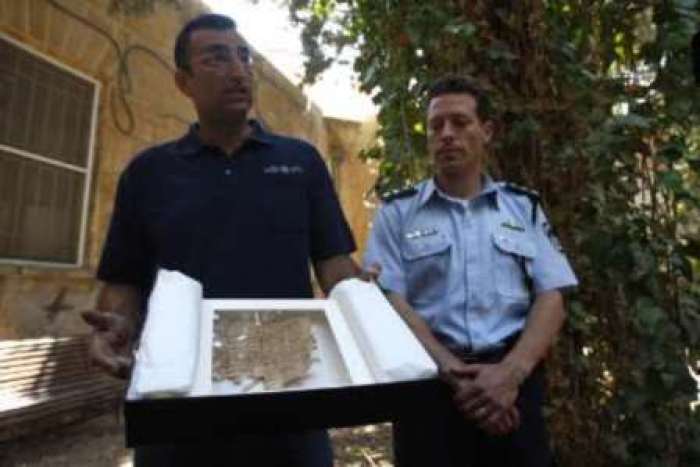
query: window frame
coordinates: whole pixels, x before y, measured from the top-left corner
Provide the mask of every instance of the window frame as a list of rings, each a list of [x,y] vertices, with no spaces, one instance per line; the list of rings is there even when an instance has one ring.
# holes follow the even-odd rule
[[[3,40],[41,60],[84,81],[93,86],[94,92],[91,112],[88,149],[86,167],[67,163],[11,146],[0,143],[0,149],[13,155],[54,167],[66,169],[84,175],[84,181],[79,232],[77,256],[73,262],[44,261],[0,256],[0,266],[5,265],[25,267],[45,267],[61,269],[69,269],[82,268],[85,263],[85,253],[87,245],[87,230],[92,188],[99,107],[100,96],[102,84],[96,79],[26,44],[5,33],[0,30],[0,40]]]

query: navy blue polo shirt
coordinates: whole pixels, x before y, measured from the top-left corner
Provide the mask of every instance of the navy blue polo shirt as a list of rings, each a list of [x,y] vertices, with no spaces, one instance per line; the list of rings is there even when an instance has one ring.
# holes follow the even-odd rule
[[[159,268],[178,270],[201,281],[207,298],[312,298],[309,262],[353,252],[356,245],[341,209],[325,164],[315,148],[304,141],[267,133],[256,121],[250,121],[254,133],[233,156],[227,156],[218,148],[204,145],[198,137],[196,124],[182,139],[151,148],[138,155],[128,166],[120,178],[113,214],[97,275],[104,282],[137,285],[147,294],[151,288],[155,271]]]

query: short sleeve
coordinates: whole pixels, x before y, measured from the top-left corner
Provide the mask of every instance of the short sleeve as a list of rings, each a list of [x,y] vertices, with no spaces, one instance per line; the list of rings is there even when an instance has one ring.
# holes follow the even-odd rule
[[[552,227],[542,209],[538,207],[536,224],[534,230],[536,249],[536,254],[533,264],[532,273],[535,292],[539,293],[552,290],[564,290],[576,287],[579,283],[566,257],[563,252]]]
[[[367,244],[363,262],[365,268],[375,265],[379,265],[381,270],[378,282],[382,288],[406,297],[406,283],[400,247],[400,220],[397,212],[388,204],[379,209],[375,216]]]
[[[132,170],[133,164],[121,175],[118,185],[112,217],[97,272],[97,278],[105,282],[134,285],[143,288],[148,286],[148,281],[153,271],[153,250],[149,248],[141,215],[136,208],[139,197],[136,187],[135,175]]]
[[[326,166],[318,152],[312,148],[312,156],[309,193],[310,210],[309,214],[310,232],[311,238],[310,253],[312,260],[317,261],[344,254],[349,254],[355,251],[356,245],[351,231],[343,213]]]

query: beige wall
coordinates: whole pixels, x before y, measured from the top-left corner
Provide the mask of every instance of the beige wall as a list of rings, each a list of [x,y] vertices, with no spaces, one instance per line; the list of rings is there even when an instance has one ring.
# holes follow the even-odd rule
[[[359,261],[367,239],[368,229],[374,210],[370,202],[373,188],[377,175],[377,170],[373,165],[363,162],[358,156],[361,150],[371,147],[376,140],[377,124],[375,120],[364,122],[355,122],[326,118],[326,125],[329,145],[327,154],[330,160],[332,173],[335,181],[335,185],[347,218],[352,227],[359,250],[356,257]]]
[[[191,106],[179,93],[173,83],[170,70],[149,54],[132,48],[128,58],[132,87],[126,99],[134,115],[134,130],[129,135],[119,131],[114,120],[127,121],[123,106],[112,107],[111,102],[117,95],[117,56],[114,46],[103,34],[58,10],[46,0],[0,0],[0,31],[65,64],[98,80],[102,85],[95,152],[95,165],[84,267],[76,269],[57,269],[0,265],[0,339],[33,337],[50,334],[61,335],[85,332],[86,328],[80,321],[78,311],[92,307],[97,290],[93,276],[111,212],[118,175],[136,152],[157,142],[178,137],[196,117]],[[363,188],[374,181],[371,172],[356,159],[357,150],[371,140],[374,132],[368,125],[325,120],[317,107],[311,104],[302,93],[262,58],[256,58],[256,103],[254,111],[273,131],[303,138],[313,142],[325,156],[332,152],[341,198],[360,245],[364,244],[367,217],[361,199]],[[110,16],[107,12],[108,0],[57,0],[61,4],[114,38],[122,49],[136,45],[145,45],[170,65],[174,37],[184,21],[205,8],[197,1],[190,1],[182,11],[159,5],[155,14],[143,17]]]

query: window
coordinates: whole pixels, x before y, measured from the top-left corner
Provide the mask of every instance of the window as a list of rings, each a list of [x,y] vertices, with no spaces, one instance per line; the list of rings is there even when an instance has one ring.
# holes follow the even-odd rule
[[[48,58],[5,36],[0,34],[0,262],[7,263],[76,266],[82,264],[85,239],[87,212],[91,178],[99,83]]]

